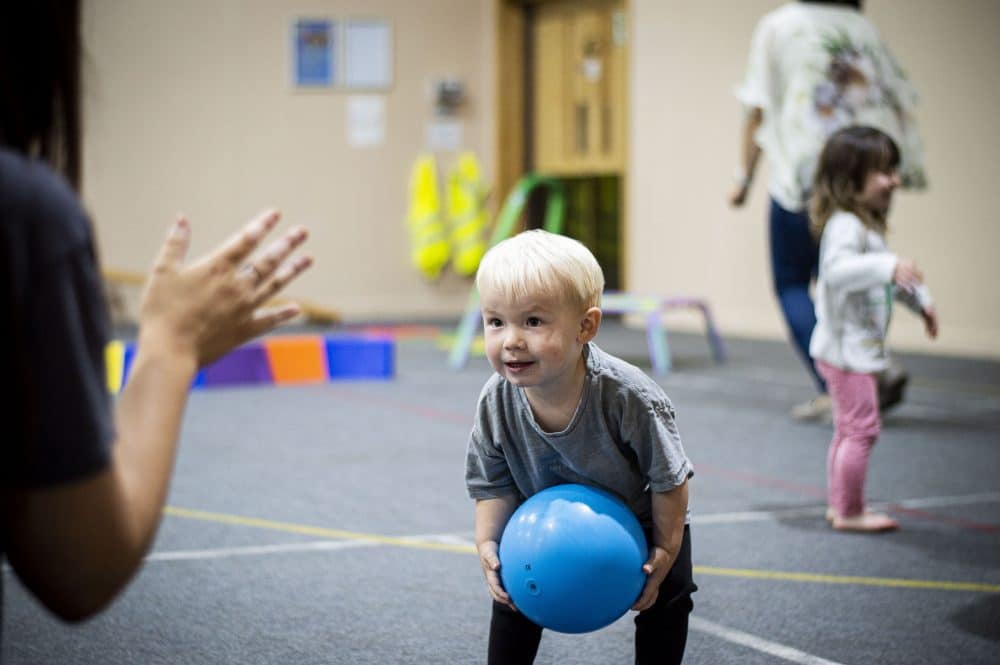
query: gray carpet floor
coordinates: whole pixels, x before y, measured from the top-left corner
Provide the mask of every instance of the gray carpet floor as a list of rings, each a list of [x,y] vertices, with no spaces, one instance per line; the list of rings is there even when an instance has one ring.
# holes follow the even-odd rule
[[[473,549],[473,507],[462,484],[465,446],[479,389],[490,373],[485,358],[475,357],[459,372],[446,369],[444,352],[433,340],[407,339],[397,345],[397,374],[390,381],[200,390],[192,393],[166,515],[147,563],[115,605],[87,623],[69,626],[55,620],[4,570],[5,602],[2,651],[4,664],[296,663],[305,664],[484,663],[490,604]],[[996,664],[1000,653],[1000,362],[910,355],[900,357],[913,376],[904,403],[888,413],[869,468],[868,501],[888,508],[903,524],[898,532],[876,536],[835,533],[823,522],[826,449],[832,429],[789,419],[788,408],[812,394],[808,379],[785,343],[727,339],[728,362],[715,365],[704,337],[672,334],[674,372],[658,379],[674,402],[684,443],[697,471],[691,483],[692,532],[697,584],[686,662],[712,664]],[[605,629],[583,635],[545,634],[536,663],[631,663],[632,623],[628,615]],[[648,370],[644,334],[610,320],[596,342]]]

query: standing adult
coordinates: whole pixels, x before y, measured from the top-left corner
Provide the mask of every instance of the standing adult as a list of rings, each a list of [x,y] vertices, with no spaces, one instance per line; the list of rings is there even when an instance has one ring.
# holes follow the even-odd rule
[[[77,194],[80,159],[80,9],[78,0],[15,1],[0,4],[0,258],[0,374],[10,387],[0,409],[5,430],[0,441],[0,553],[26,587],[45,607],[68,621],[89,617],[112,601],[137,570],[154,537],[166,497],[188,391],[198,368],[298,314],[297,306],[262,307],[312,263],[309,257],[292,255],[307,236],[304,228],[294,228],[259,253],[254,251],[279,220],[276,212],[263,212],[214,251],[194,262],[185,261],[192,226],[182,217],[171,226],[142,298],[138,343],[128,382],[114,405],[106,387],[104,352],[111,331],[89,220]]]
[[[828,136],[844,126],[859,124],[878,128],[893,138],[902,151],[899,172],[903,187],[925,188],[922,148],[913,115],[917,99],[915,91],[873,24],[861,13],[861,0],[801,1],[787,3],[762,17],[754,30],[745,78],[736,93],[746,112],[741,139],[741,159],[729,199],[732,206],[742,206],[747,199],[761,152],[767,160],[770,198],[769,231],[773,284],[795,349],[815,383],[819,396],[793,408],[792,415],[802,420],[829,419],[830,401],[823,378],[819,375],[807,351],[816,320],[809,288],[818,270],[818,245],[809,232],[807,204],[818,157]],[[899,401],[908,376],[899,369],[891,369],[880,376],[880,402],[884,409]]]

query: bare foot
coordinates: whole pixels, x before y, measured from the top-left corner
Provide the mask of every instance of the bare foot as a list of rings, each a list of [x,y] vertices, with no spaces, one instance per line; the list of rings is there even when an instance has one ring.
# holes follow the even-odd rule
[[[825,516],[826,521],[831,524],[833,523],[836,517],[836,510],[831,506],[826,509]],[[872,510],[867,506],[863,508],[863,514],[871,514]]]
[[[859,515],[847,517],[835,517],[832,524],[834,529],[841,531],[866,532],[879,532],[897,529],[899,525],[897,521],[884,514],[867,512]]]

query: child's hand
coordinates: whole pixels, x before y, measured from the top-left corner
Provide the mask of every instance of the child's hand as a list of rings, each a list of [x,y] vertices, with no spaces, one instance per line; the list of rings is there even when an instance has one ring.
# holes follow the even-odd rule
[[[498,545],[496,541],[488,541],[481,544],[478,549],[480,561],[491,597],[498,602],[508,606],[512,609],[517,610],[509,596],[504,589],[499,574],[500,564],[498,556]]]
[[[914,261],[910,259],[900,258],[897,263],[892,276],[892,281],[905,291],[912,293],[916,286],[923,282],[923,274],[917,267]]]
[[[938,331],[938,319],[935,308],[932,305],[924,309],[922,314],[924,319],[927,335],[932,339],[936,338]]]
[[[672,564],[673,558],[666,550],[660,547],[654,546],[650,548],[650,557],[641,569],[648,575],[641,594],[630,609],[637,611],[642,611],[652,606],[657,600],[659,588],[669,571]]]

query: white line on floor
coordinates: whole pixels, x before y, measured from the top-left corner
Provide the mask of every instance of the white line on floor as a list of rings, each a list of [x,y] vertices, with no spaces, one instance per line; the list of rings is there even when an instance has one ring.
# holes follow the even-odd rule
[[[825,507],[814,506],[812,507],[781,509],[766,511],[747,511],[704,514],[696,514],[691,517],[691,524],[699,526],[703,525],[726,524],[749,522],[771,521],[786,518],[806,517],[824,515]]]
[[[237,557],[315,551],[329,551],[383,545],[385,543],[375,540],[353,539],[330,540],[251,546],[194,550],[181,550],[154,552],[146,557],[146,562],[217,559]],[[474,541],[464,532],[460,533],[426,534],[399,537],[401,540],[462,545],[474,548]]]
[[[746,398],[748,386],[766,384],[773,397],[791,400],[801,395],[803,391],[811,389],[799,376],[764,369],[742,368],[739,374],[684,374],[665,378],[660,382],[668,389],[689,389],[697,391],[709,391],[716,395]],[[892,413],[920,417],[954,417],[957,410],[965,415],[988,416],[996,415],[1000,407],[996,391],[985,394],[964,393],[957,397],[949,397],[944,403],[940,398],[932,401],[914,400],[911,396]],[[928,390],[942,390],[947,386],[923,385]],[[953,384],[950,396],[954,391],[954,386],[963,384]]]
[[[325,551],[374,546],[382,543],[361,539],[322,541],[212,549],[154,552],[147,557],[146,561],[169,561],[211,559],[312,551]],[[810,506],[764,511],[746,511],[699,514],[692,515],[692,524],[699,526],[732,524],[768,521],[804,517],[817,517],[824,514],[826,506]],[[918,498],[892,502],[871,503],[875,510],[887,510],[891,506],[913,509],[994,503],[1000,503],[1000,491],[965,495]],[[458,533],[424,534],[400,537],[415,542],[427,542],[474,546],[473,542],[464,531]]]
[[[799,665],[843,665],[839,663],[809,654],[789,646],[774,642],[706,620],[696,616],[691,616],[689,625],[691,629],[709,634],[729,642],[741,645],[759,652],[765,653]]]
[[[1000,492],[987,492],[983,493],[964,495],[934,497],[930,497],[919,499],[912,499],[896,502],[892,502],[891,505],[897,505],[907,508],[942,507],[957,505],[966,505],[992,503],[1000,502]]]
[[[692,517],[692,524],[698,525],[731,524],[735,523],[769,521],[790,518],[822,515],[826,512],[824,506],[816,506],[763,511],[746,511],[722,513],[696,514]],[[870,505],[876,510],[886,510],[893,506],[912,509],[938,507],[995,503],[1000,502],[1000,492],[991,492],[965,495],[933,497],[929,497],[888,502],[874,502]]]
[[[194,550],[184,550],[155,552],[146,557],[147,562],[158,561],[198,560],[228,558],[232,557],[308,551],[324,551],[363,547],[367,547],[380,544],[376,541],[354,540],[343,540],[341,541],[319,541],[225,548]]]

